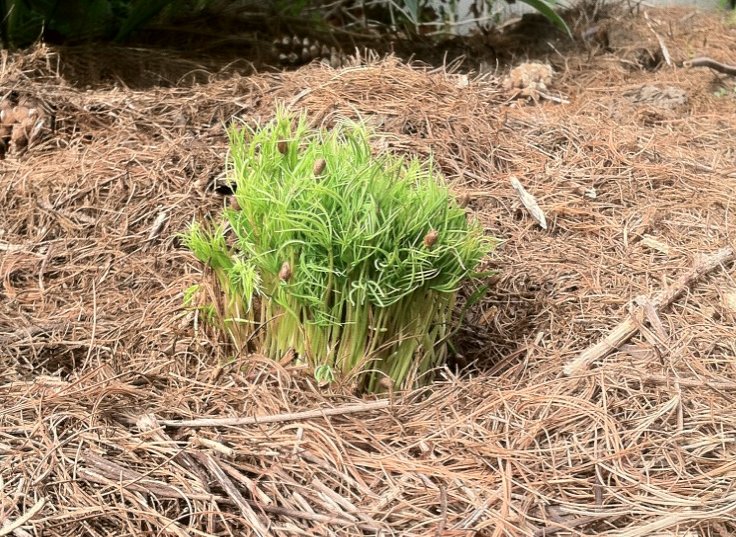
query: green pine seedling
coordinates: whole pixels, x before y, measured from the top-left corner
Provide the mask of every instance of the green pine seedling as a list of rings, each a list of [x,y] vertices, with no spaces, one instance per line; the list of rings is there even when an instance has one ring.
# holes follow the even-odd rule
[[[239,351],[254,351],[279,360],[291,349],[314,370],[320,381],[356,378],[362,390],[379,391],[386,376],[395,388],[415,387],[431,380],[431,371],[443,363],[447,352],[447,336],[454,330],[453,313],[457,292],[494,244],[476,223],[471,223],[431,164],[386,154],[375,157],[370,145],[370,134],[364,125],[346,122],[329,131],[309,129],[305,116],[295,118],[280,109],[274,121],[260,129],[240,128],[230,129],[229,178],[236,187],[236,203],[223,211],[223,222],[216,224],[193,223],[184,236],[186,246],[211,270],[214,287],[223,299],[218,299],[216,320]]]

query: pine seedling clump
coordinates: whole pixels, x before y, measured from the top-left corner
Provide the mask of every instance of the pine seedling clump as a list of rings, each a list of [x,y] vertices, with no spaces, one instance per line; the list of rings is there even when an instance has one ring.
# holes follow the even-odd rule
[[[443,363],[447,353],[447,337],[453,329],[453,313],[458,289],[473,273],[492,245],[477,224],[471,223],[431,164],[387,154],[375,157],[370,147],[370,133],[362,124],[344,123],[329,131],[310,129],[304,116],[295,118],[280,110],[274,121],[260,129],[230,129],[229,179],[235,187],[234,200],[219,224],[193,223],[185,235],[186,246],[211,269],[218,298],[208,309],[210,319],[226,331],[238,351],[255,351],[277,360],[292,351],[312,368],[318,380],[354,379],[364,391],[377,391],[388,382],[397,389],[417,386],[431,380],[430,371]]]

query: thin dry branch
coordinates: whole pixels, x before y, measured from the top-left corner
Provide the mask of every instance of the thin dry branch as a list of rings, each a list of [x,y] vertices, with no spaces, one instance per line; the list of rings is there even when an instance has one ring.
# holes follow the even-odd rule
[[[363,523],[356,523],[352,521],[346,520],[336,516],[314,513],[281,507],[277,507],[259,504],[250,500],[247,501],[256,508],[261,509],[265,512],[276,515],[286,516],[290,518],[313,521],[328,525],[349,526],[353,526],[364,532],[380,532],[380,529],[375,526]]]
[[[532,537],[550,537],[562,532],[571,533],[575,532],[575,528],[595,522],[600,521],[603,516],[585,516],[575,517],[577,516],[560,517],[550,522],[550,525],[535,530]]]
[[[0,527],[0,536],[10,535],[10,534],[15,532],[22,526],[29,522],[44,506],[46,502],[46,498],[40,498],[32,507],[16,520],[7,523]]]
[[[243,496],[240,491],[220,467],[214,457],[204,453],[193,453],[193,455],[207,470],[210,474],[221,486],[226,493],[239,508],[253,531],[260,537],[268,537],[272,535],[267,526],[269,522],[262,520]]]
[[[730,65],[719,62],[711,58],[705,57],[698,57],[691,60],[684,61],[682,65],[689,68],[702,67],[706,67],[714,70],[718,72],[732,76],[736,76],[736,65]]]
[[[657,40],[660,47],[661,52],[666,64],[671,67],[673,64],[668,48],[665,43],[663,38],[657,33],[647,12],[645,12],[644,16],[647,21],[647,24],[650,30],[654,35]]]
[[[647,309],[652,308],[656,313],[670,305],[696,281],[713,270],[731,261],[735,255],[732,247],[726,247],[715,253],[708,256],[702,256],[697,259],[690,270],[682,275],[675,283],[668,288],[657,293],[653,298],[641,297],[636,300],[634,310],[602,340],[582,352],[574,359],[564,366],[563,373],[568,376],[583,372],[593,362],[604,357],[617,349],[634,335],[640,329],[643,317],[642,313]]]
[[[235,418],[205,418],[190,420],[159,420],[159,424],[170,427],[209,427],[232,426],[241,426],[304,420],[333,416],[372,411],[389,407],[391,403],[388,399],[374,402],[292,413]]]

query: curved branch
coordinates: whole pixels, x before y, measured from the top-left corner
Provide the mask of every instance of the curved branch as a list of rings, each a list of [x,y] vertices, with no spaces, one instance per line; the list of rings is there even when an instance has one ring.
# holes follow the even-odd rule
[[[732,76],[736,76],[736,66],[724,64],[707,57],[699,57],[683,62],[683,66],[690,68],[695,67],[707,67],[722,73]]]

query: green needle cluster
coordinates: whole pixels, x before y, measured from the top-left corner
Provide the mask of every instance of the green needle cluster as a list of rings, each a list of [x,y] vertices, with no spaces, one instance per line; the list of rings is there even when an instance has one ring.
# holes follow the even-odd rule
[[[457,291],[493,245],[477,224],[471,224],[432,165],[387,154],[374,156],[368,130],[360,124],[346,122],[329,131],[310,129],[304,116],[296,118],[279,109],[275,120],[261,129],[240,128],[230,130],[229,178],[236,188],[235,200],[219,225],[194,223],[185,235],[185,243],[214,273],[216,286],[222,294],[214,315],[240,351],[256,351],[278,360],[291,350],[311,366],[319,380],[354,379],[364,391],[377,391],[388,382],[397,389],[423,384],[432,378],[428,373],[444,361]]]

